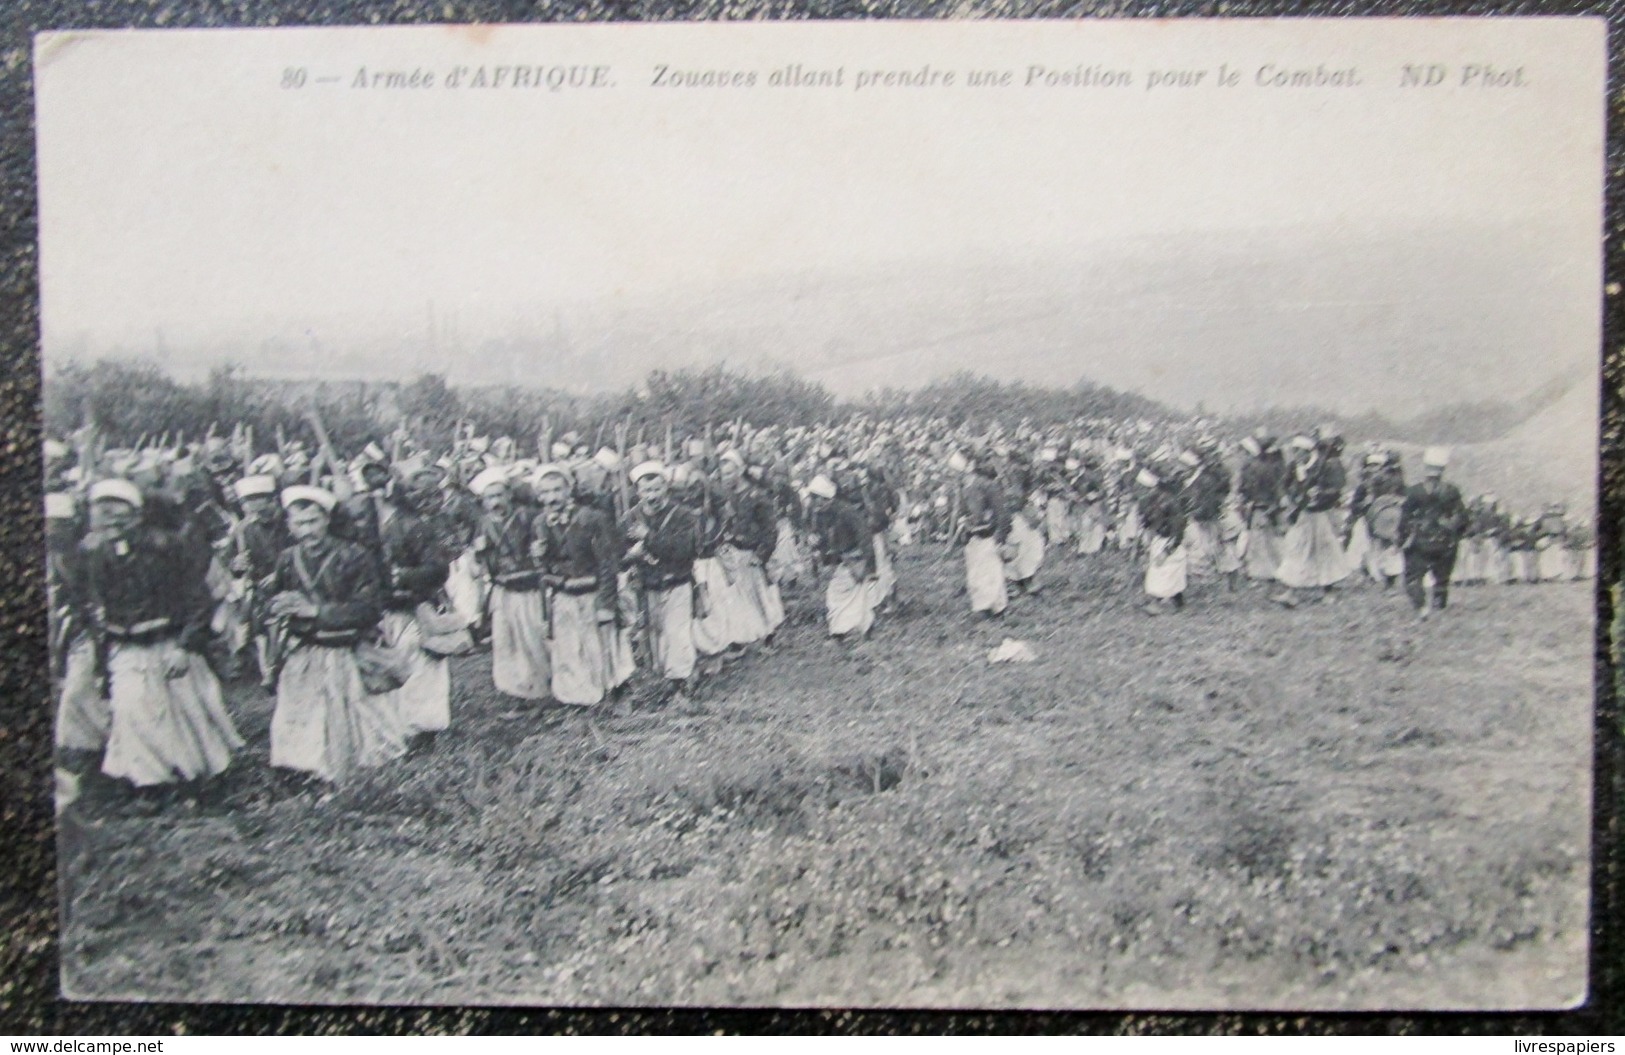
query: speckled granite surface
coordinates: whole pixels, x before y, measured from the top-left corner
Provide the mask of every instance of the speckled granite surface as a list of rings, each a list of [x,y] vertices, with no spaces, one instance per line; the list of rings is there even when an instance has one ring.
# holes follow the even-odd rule
[[[5,263],[0,275],[0,485],[0,543],[6,571],[0,590],[0,1013],[0,1034],[308,1033],[614,1033],[715,1032],[878,1033],[1284,1033],[1323,1032],[1496,1033],[1512,1032],[1625,1033],[1625,935],[1619,818],[1625,770],[1621,717],[1603,635],[1614,619],[1606,588],[1599,588],[1599,711],[1592,998],[1586,1008],[1563,1014],[1474,1016],[1460,1015],[1033,1014],[736,1010],[534,1010],[244,1007],[70,1003],[57,998],[55,870],[50,785],[50,733],[39,509],[37,290],[30,33],[52,28],[383,24],[387,23],[733,19],[983,17],[1591,14],[1609,17],[1612,37],[1606,269],[1609,283],[1625,281],[1620,231],[1625,227],[1625,93],[1620,90],[1625,3],[1340,2],[1050,2],[1046,0],[988,0],[959,4],[906,0],[593,0],[532,3],[452,0],[172,0],[8,0],[0,14],[0,189]],[[1625,499],[1625,462],[1620,455],[1625,359],[1620,293],[1605,301],[1602,541],[1602,583],[1620,578],[1620,515]]]

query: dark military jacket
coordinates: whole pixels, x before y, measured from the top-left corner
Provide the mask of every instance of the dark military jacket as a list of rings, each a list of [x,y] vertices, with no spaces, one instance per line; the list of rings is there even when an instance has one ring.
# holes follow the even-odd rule
[[[240,520],[229,537],[223,556],[229,565],[238,556],[246,557],[248,565],[247,577],[257,583],[271,575],[282,552],[292,541],[285,520],[278,515],[267,521],[248,519]]]
[[[798,529],[802,526],[805,514],[801,497],[788,478],[775,472],[769,476],[763,485],[771,500],[777,517],[788,519],[793,527]]]
[[[501,520],[488,513],[484,514],[473,542],[478,560],[492,583],[510,590],[533,591],[541,587],[541,572],[530,552],[534,534],[534,511],[517,503],[511,513]]]
[[[634,562],[644,589],[662,590],[693,580],[693,563],[698,553],[698,533],[694,514],[678,502],[669,499],[659,512],[652,511],[642,504],[635,506],[631,515],[632,521],[647,528],[641,557]]]
[[[1435,488],[1423,483],[1414,485],[1407,490],[1402,508],[1399,535],[1401,547],[1406,550],[1434,553],[1448,552],[1457,546],[1467,526],[1468,513],[1459,490],[1452,484],[1440,482]]]
[[[1285,464],[1278,454],[1250,457],[1242,467],[1239,478],[1238,493],[1249,512],[1263,512],[1273,519],[1280,509],[1283,493]]]
[[[596,593],[600,609],[611,610],[615,608],[617,577],[622,555],[621,544],[610,517],[594,507],[572,504],[559,514],[539,513],[533,523],[533,535],[544,546],[541,564],[546,581],[557,589],[572,595]]]
[[[720,499],[708,479],[702,476],[682,488],[673,488],[672,499],[689,510],[695,520],[698,551],[696,556],[701,559],[714,557],[721,540],[723,524]]]
[[[756,486],[742,481],[733,491],[721,491],[718,495],[721,541],[752,553],[765,563],[771,556],[777,544],[777,520],[770,498]]]
[[[1184,491],[1190,517],[1199,521],[1210,522],[1217,521],[1222,513],[1224,500],[1229,494],[1231,485],[1228,472],[1224,466],[1210,461],[1204,461],[1195,471]]]
[[[897,493],[882,474],[873,471],[862,489],[862,501],[865,517],[871,534],[887,531],[896,516],[898,503]]]
[[[271,586],[273,594],[288,591],[303,593],[319,606],[315,617],[290,618],[287,626],[293,635],[310,643],[331,646],[352,645],[376,626],[381,616],[380,591],[376,558],[362,545],[330,536],[315,544],[297,543],[286,548],[278,559]]]
[[[177,636],[185,647],[199,652],[208,641],[208,624],[213,604],[191,545],[182,533],[139,524],[123,536],[90,535],[80,544],[79,553],[85,595],[96,623],[113,639],[145,643]]]
[[[1011,524],[1011,517],[1004,500],[1004,494],[995,482],[979,475],[972,475],[965,480],[963,496],[963,513],[968,538],[990,537],[1002,545],[1008,536]]]
[[[1296,471],[1287,472],[1286,489],[1293,506],[1298,510],[1312,513],[1329,511],[1339,505],[1346,482],[1346,473],[1340,458],[1336,456],[1320,454],[1301,477]]]
[[[1142,524],[1149,534],[1178,543],[1184,538],[1187,522],[1186,511],[1181,496],[1164,485],[1154,489],[1142,500],[1141,509]]]
[[[872,533],[868,530],[863,513],[852,503],[838,496],[812,518],[812,526],[817,538],[817,547],[820,563],[830,565],[853,560],[862,562],[864,578],[872,577],[876,570]]]
[[[1356,517],[1363,515],[1376,499],[1392,495],[1403,496],[1406,492],[1403,471],[1398,465],[1383,465],[1363,474],[1351,497],[1351,514]]]
[[[385,608],[398,611],[414,609],[421,603],[435,600],[446,583],[450,560],[433,520],[410,509],[400,508],[380,529]]]

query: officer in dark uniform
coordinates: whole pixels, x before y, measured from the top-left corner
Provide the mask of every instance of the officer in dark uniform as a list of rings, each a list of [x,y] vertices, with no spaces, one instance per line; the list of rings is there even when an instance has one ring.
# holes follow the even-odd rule
[[[1449,585],[1459,543],[1467,525],[1468,513],[1459,488],[1442,480],[1449,452],[1442,448],[1430,448],[1424,454],[1424,479],[1407,490],[1402,508],[1399,534],[1404,560],[1403,580],[1407,595],[1422,619],[1426,619],[1432,607],[1441,610],[1447,606]],[[1430,609],[1424,580],[1430,572],[1433,578],[1433,602]]]

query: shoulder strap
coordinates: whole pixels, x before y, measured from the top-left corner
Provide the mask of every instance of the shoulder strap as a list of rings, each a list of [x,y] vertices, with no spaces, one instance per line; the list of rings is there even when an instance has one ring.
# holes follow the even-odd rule
[[[319,566],[314,576],[310,572],[304,559],[303,548],[295,547],[293,555],[295,570],[301,581],[305,592],[314,596],[320,595],[316,582],[324,574],[338,554],[337,547],[330,551]]]

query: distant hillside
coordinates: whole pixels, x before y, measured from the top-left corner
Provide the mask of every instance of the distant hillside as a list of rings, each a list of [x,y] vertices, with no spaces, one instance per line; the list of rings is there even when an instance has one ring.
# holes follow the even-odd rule
[[[1455,454],[1452,475],[1465,488],[1496,493],[1520,509],[1548,501],[1566,501],[1572,509],[1589,511],[1595,505],[1598,464],[1598,419],[1600,396],[1596,385],[1576,385],[1562,398],[1497,441],[1461,446]]]
[[[1453,446],[1448,476],[1468,497],[1485,492],[1494,493],[1515,513],[1535,512],[1546,502],[1563,501],[1573,511],[1590,514],[1597,501],[1599,392],[1595,384],[1575,385],[1560,398],[1498,440]],[[1410,475],[1419,471],[1422,446],[1399,442]]]
[[[1389,443],[1412,444],[1475,444],[1500,439],[1565,398],[1576,388],[1595,389],[1596,369],[1576,367],[1514,400],[1445,403],[1425,410],[1413,416],[1397,419],[1379,411],[1355,415],[1341,414],[1323,406],[1273,407],[1253,413],[1226,416],[1226,420],[1234,430],[1249,431],[1262,427],[1278,435],[1306,432],[1326,424],[1335,425],[1352,444],[1373,440]]]
[[[540,289],[536,306],[511,306],[501,322],[481,323],[463,310],[454,329],[407,319],[366,341],[340,341],[316,324],[167,352],[166,366],[180,376],[201,376],[209,366],[233,361],[258,374],[406,379],[423,372],[444,373],[451,384],[525,384],[584,393],[624,387],[652,371],[723,364],[753,373],[787,368],[847,399],[885,388],[912,388],[964,371],[1048,386],[1068,386],[1082,379],[1188,410],[1227,414],[1269,407],[1325,406],[1347,416],[1371,411],[1397,421],[1450,405],[1509,403],[1578,367],[1595,370],[1595,268],[1554,232],[1528,227],[1425,228],[1386,236],[1355,226],[1176,233],[1091,244],[1083,234],[1073,249],[1016,259],[975,257],[863,266],[840,272],[797,272],[790,252],[783,272],[748,281],[660,292],[612,291],[586,303],[555,304]]]

